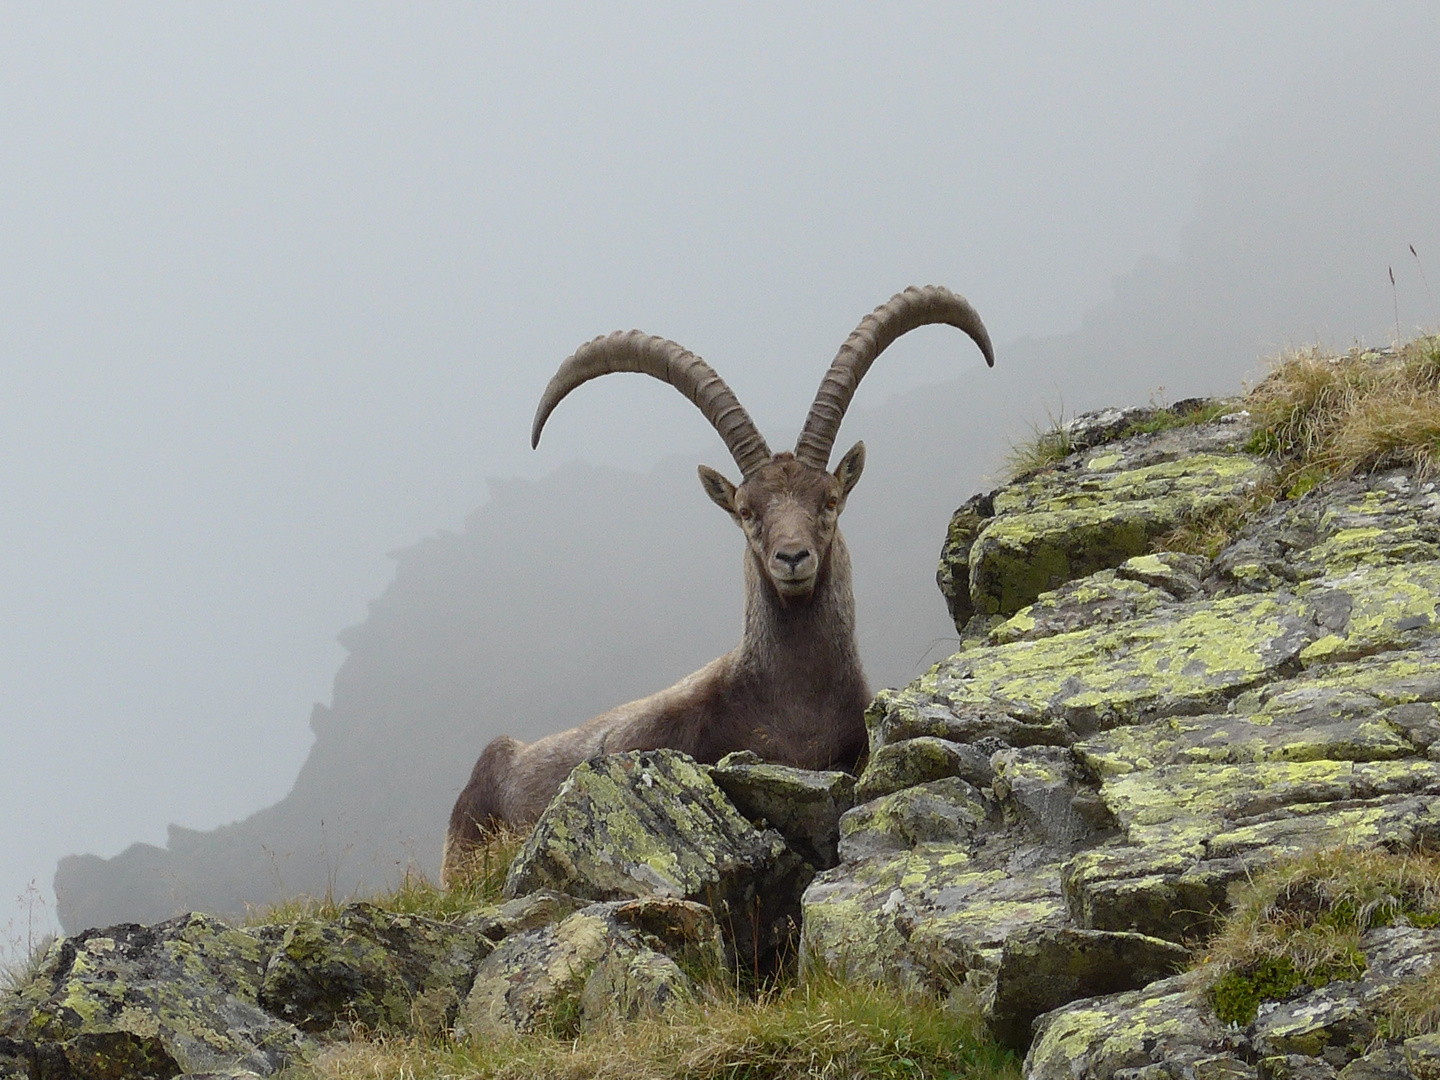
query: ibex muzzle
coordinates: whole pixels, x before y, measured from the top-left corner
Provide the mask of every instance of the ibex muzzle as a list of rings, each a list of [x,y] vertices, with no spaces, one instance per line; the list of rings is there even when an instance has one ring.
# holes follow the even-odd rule
[[[852,768],[866,744],[862,714],[871,697],[856,645],[849,555],[836,523],[865,465],[864,443],[856,443],[831,473],[828,462],[836,434],[858,384],[875,358],[899,336],[922,325],[946,323],[967,332],[993,367],[993,352],[987,331],[968,301],[942,287],[908,288],[865,318],[842,346],[821,384],[793,453],[774,454],[728,386],[708,364],[672,341],[629,330],[594,339],[565,361],[545,389],[534,420],[531,445],[537,445],[546,420],[566,394],[590,379],[616,371],[636,371],[670,383],[692,400],[720,434],[743,476],[738,487],[712,468],[699,467],[706,494],[733,518],[746,535],[744,630],[738,647],[667,689],[611,710],[580,726],[524,745],[509,737],[496,738],[482,753],[452,811],[441,876],[450,879],[464,853],[493,823],[522,824],[536,819],[573,766],[593,755],[668,746],[710,763],[732,751],[751,750],[768,760],[805,768]]]

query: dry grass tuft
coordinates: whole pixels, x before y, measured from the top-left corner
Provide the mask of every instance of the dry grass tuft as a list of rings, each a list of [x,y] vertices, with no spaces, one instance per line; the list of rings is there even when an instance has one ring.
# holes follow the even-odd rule
[[[1004,468],[1006,478],[1012,482],[1025,479],[1062,461],[1075,450],[1073,441],[1065,426],[1063,415],[1058,418],[1051,415],[1049,428],[1033,426],[1030,438],[1017,443],[1012,443],[1006,456]]]
[[[383,910],[426,917],[443,921],[452,920],[499,900],[509,865],[528,836],[528,832],[504,828],[490,833],[485,842],[468,852],[455,881],[443,888],[415,868],[408,868],[395,890],[386,895],[362,898]],[[327,893],[324,897],[297,897],[275,905],[255,908],[248,913],[245,923],[251,925],[292,922],[303,918],[334,919],[347,904],[362,897],[343,899]]]
[[[1222,1020],[1244,1024],[1251,1022],[1261,1001],[1279,1000],[1305,988],[1323,985],[1333,979],[1358,977],[1367,966],[1359,945],[1363,931],[1404,919],[1415,925],[1433,926],[1440,922],[1440,859],[1430,855],[1392,854],[1381,849],[1339,849],[1321,850],[1265,871],[1235,895],[1235,908],[1202,957],[1200,969],[1207,994]]]
[[[1432,1034],[1440,1030],[1440,964],[1419,977],[1405,980],[1388,995],[1384,1003],[1381,1022],[1382,1034],[1391,1039],[1406,1039],[1414,1036]]]
[[[1251,392],[1246,404],[1258,422],[1252,449],[1287,457],[1296,471],[1319,471],[1328,475],[1351,475],[1393,466],[1413,466],[1424,476],[1440,473],[1440,338],[1423,338],[1389,352],[1353,352],[1343,357],[1328,357],[1314,349],[1281,357],[1269,375]]]
[[[319,1080],[412,1080],[419,1078],[602,1080],[750,1080],[865,1077],[880,1080],[1011,1080],[1019,1075],[1014,1057],[983,1038],[977,1018],[930,997],[906,996],[892,990],[823,980],[750,999],[722,993],[708,1003],[681,1006],[659,1019],[642,1019],[566,1040],[535,1034],[508,1040],[470,1040],[455,1044],[398,1039],[343,1045],[325,1053],[309,1070]]]
[[[1156,552],[1177,552],[1197,555],[1212,559],[1237,538],[1245,525],[1266,511],[1280,496],[1279,486],[1268,484],[1259,484],[1244,498],[1237,502],[1221,504],[1206,512],[1194,515],[1173,529],[1155,538],[1150,549]]]

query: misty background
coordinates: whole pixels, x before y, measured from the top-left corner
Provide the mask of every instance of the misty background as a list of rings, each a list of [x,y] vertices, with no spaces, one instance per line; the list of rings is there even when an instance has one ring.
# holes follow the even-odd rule
[[[538,394],[561,359],[594,335],[633,326],[678,340],[718,368],[775,447],[791,444],[826,364],[860,317],[906,284],[945,283],[975,303],[998,346],[993,372],[960,333],[928,327],[894,345],[866,378],[837,443],[866,439],[870,462],[842,523],[854,551],[863,653],[876,686],[913,678],[953,637],[932,574],[950,508],[999,478],[1008,441],[1082,408],[1235,391],[1285,345],[1379,343],[1440,325],[1440,13],[1427,3],[1138,5],[376,6],[8,5],[0,19],[0,702],[0,905],[0,924],[25,925],[32,880],[53,920],[52,875],[66,855],[71,925],[179,904],[263,902],[300,889],[378,887],[410,858],[433,871],[446,812],[479,749],[496,733],[535,737],[666,683],[733,645],[739,626],[741,538],[693,479],[698,461],[736,472],[699,414],[668,386],[625,375],[589,384],[559,407],[534,453],[527,432]]]

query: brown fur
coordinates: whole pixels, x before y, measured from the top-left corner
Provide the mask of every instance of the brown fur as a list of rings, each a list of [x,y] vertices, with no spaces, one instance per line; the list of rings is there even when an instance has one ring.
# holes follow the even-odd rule
[[[580,726],[525,745],[507,736],[494,740],[481,755],[451,812],[441,876],[448,877],[461,851],[480,842],[491,824],[520,825],[536,819],[574,766],[592,756],[636,749],[674,748],[711,764],[731,751],[752,750],[766,760],[812,769],[853,767],[866,743],[862,714],[871,697],[856,645],[850,559],[836,522],[865,462],[863,442],[847,453],[833,474],[801,463],[788,453],[777,454],[736,488],[717,472],[702,466],[699,474],[707,493],[746,533],[744,568],[746,596],[743,636],[736,648],[663,691],[617,707]]]

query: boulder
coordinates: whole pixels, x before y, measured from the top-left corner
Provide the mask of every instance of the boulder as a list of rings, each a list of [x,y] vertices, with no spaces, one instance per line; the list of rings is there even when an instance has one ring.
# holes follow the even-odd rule
[[[504,891],[510,897],[546,887],[593,901],[655,896],[704,902],[712,907],[729,943],[732,958],[744,969],[767,973],[791,950],[799,915],[799,897],[814,870],[774,829],[758,829],[734,807],[706,770],[681,752],[662,750],[621,753],[592,759],[576,767],[557,793],[510,868]]]
[[[354,1022],[371,1029],[421,1029],[433,1032],[447,1030],[481,960],[495,948],[479,922],[453,924],[380,910],[369,904],[357,903],[347,906],[335,920],[302,919],[286,927],[264,970],[258,1001],[263,1008],[306,1031],[323,1032],[339,1022]]]
[[[812,771],[764,762],[754,752],[746,751],[729,754],[710,770],[711,777],[740,812],[759,828],[772,828],[780,832],[790,847],[818,870],[834,866],[838,860],[839,818],[856,803],[856,780],[848,773],[836,771]]]
[[[268,953],[259,935],[231,927],[205,915],[190,914],[149,927],[125,924],[57,940],[42,957],[36,972],[0,1010],[0,1032],[8,1041],[0,1050],[0,1061],[25,1062],[29,1077],[58,1076],[112,1080],[117,1077],[167,1078],[180,1074],[240,1069],[269,1076],[317,1045],[296,1027],[264,1010],[258,1000]]]
[[[466,1032],[488,1036],[542,1031],[567,1038],[616,1021],[661,1014],[678,1002],[692,999],[697,993],[696,975],[716,975],[724,971],[723,941],[713,913],[707,906],[663,896],[588,905],[555,925],[520,932],[507,938],[479,967],[464,1007],[462,1026]]]
[[[1103,446],[1065,470],[1058,470],[1000,490],[993,499],[995,515],[977,534],[966,556],[971,607],[979,615],[1011,615],[1047,591],[1072,580],[1120,565],[1132,557],[1147,555],[1153,540],[1185,523],[1228,506],[1239,506],[1257,487],[1273,478],[1271,467],[1246,455],[1202,452],[1134,468],[1123,453]]]
[[[1030,1044],[1032,1022],[1040,1015],[1075,1000],[1140,988],[1185,969],[1190,958],[1188,948],[1138,933],[1074,929],[1070,927],[1037,927],[1012,935],[1004,944],[996,975],[990,1027],[997,1040],[1021,1050]]]
[[[1240,1045],[1189,988],[1166,977],[1226,910],[1230,886],[1275,859],[1334,844],[1380,844],[1400,850],[1440,844],[1440,486],[1400,469],[1321,485],[1299,498],[1265,505],[1255,494],[1273,478],[1272,464],[1244,452],[1245,416],[1104,442],[1106,436],[1156,419],[1115,414],[1083,425],[1066,461],[965,503],[953,519],[939,574],[962,630],[961,649],[904,688],[881,690],[866,715],[872,755],[840,828],[840,864],[818,876],[803,897],[805,968],[978,995],[996,1033],[1021,1047],[1036,1016],[1048,1042],[1034,1044],[1034,1076],[1291,1076],[1390,1069],[1395,1054],[1333,1061],[1312,1053],[1319,1036],[1279,1007]],[[1149,548],[1172,528],[1209,518],[1232,521],[1247,506],[1249,523],[1213,557]],[[1126,1005],[1112,1027],[1084,999],[1113,993]],[[1333,1042],[1361,1040],[1365,1029],[1336,1015]],[[1324,995],[1295,1009],[1320,1010]]]
[[[1143,989],[1076,1001],[1041,1017],[1023,1069],[1025,1080],[1105,1080],[1150,1069],[1173,1075],[1297,1076],[1416,1077],[1440,1063],[1440,1039],[1433,1035],[1406,1036],[1395,1030],[1391,1012],[1394,992],[1402,983],[1425,977],[1440,964],[1440,931],[1396,926],[1365,931],[1360,940],[1368,964],[1360,979],[1334,981],[1314,989],[1306,984],[1289,1000],[1262,1004],[1255,1021],[1243,1029],[1218,1021],[1206,998],[1198,972],[1158,981]]]
[[[920,736],[880,746],[871,756],[855,789],[856,801],[863,802],[944,777],[959,777],[973,784],[987,785],[995,774],[990,763],[991,754],[1004,745],[992,740],[990,746],[960,743],[932,736]]]

